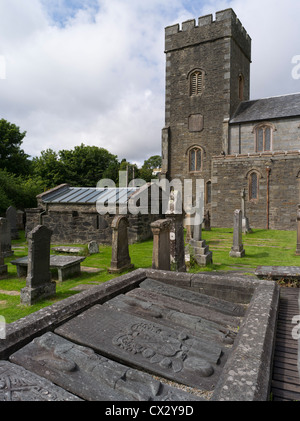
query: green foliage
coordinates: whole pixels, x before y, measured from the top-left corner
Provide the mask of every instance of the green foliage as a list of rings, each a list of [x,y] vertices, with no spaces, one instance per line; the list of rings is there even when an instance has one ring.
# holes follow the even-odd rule
[[[140,178],[146,181],[146,182],[150,182],[152,179],[156,178],[153,174],[153,170],[161,167],[162,161],[161,156],[157,155],[155,155],[144,161],[144,163],[140,170]]]
[[[30,157],[25,153],[20,147],[25,136],[26,136],[26,132],[21,133],[19,128],[14,124],[12,124],[1,118],[0,123],[0,169],[5,169],[9,172],[17,175],[21,175],[28,174],[30,171],[31,163],[28,158]]]

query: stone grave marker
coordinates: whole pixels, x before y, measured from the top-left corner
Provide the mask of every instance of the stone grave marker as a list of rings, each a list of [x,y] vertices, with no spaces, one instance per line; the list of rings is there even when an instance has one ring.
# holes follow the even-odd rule
[[[158,322],[155,323],[128,313],[112,310],[100,305],[95,306],[64,324],[56,329],[55,333],[75,342],[92,348],[97,352],[105,356],[161,376],[176,382],[199,388],[204,387],[211,390],[220,374],[223,353],[222,349],[218,343],[187,334],[184,329],[179,329],[176,325],[173,329]]]
[[[165,401],[200,400],[196,396],[167,385],[163,384],[148,374],[107,358],[96,353],[90,348],[80,346],[52,333],[48,332],[30,343],[10,357],[10,360],[37,374],[45,377],[49,380],[55,382],[61,387],[88,401]]]
[[[56,291],[56,282],[51,281],[50,262],[50,246],[52,231],[46,227],[38,224],[27,236],[28,242],[28,265],[26,283],[26,287],[21,290],[21,304],[26,305],[32,305],[37,301],[44,298],[55,295]]]
[[[196,213],[194,220],[195,221],[193,231],[193,237],[189,243],[193,250],[193,255],[198,265],[202,266],[206,266],[212,262],[212,253],[209,249],[209,247],[206,243],[206,241],[202,239],[202,219],[199,213]]]
[[[241,208],[242,214],[242,231],[244,234],[251,233],[252,231],[250,227],[249,220],[246,214],[246,194],[245,189],[242,189],[241,194]]]
[[[11,239],[18,239],[19,237],[19,235],[17,227],[17,213],[16,209],[12,206],[11,206],[7,209],[6,214],[6,218],[9,222],[11,231]]]
[[[152,267],[153,269],[166,270],[170,270],[170,220],[166,219],[162,219],[151,223],[151,228],[153,235],[153,244]]]
[[[120,273],[126,270],[134,268],[129,254],[128,241],[128,227],[129,223],[127,217],[122,215],[116,215],[112,222],[112,230],[113,228],[112,237],[112,256],[111,265],[109,269],[108,268],[109,273]]]
[[[96,241],[90,241],[88,244],[88,250],[90,255],[99,253],[99,247]]]
[[[0,363],[0,401],[46,401],[81,401],[81,399],[74,395],[57,386],[50,381],[27,370],[17,365],[7,361],[2,360]]]
[[[5,275],[7,274],[8,270],[7,265],[5,265],[4,256],[5,256],[3,248],[4,248],[4,244],[2,242],[0,237],[0,276]],[[3,219],[2,217],[1,219]]]
[[[184,234],[183,224],[183,220],[182,203],[181,196],[179,191],[171,191],[170,198],[167,212],[166,213],[166,219],[170,221],[170,258],[171,268],[176,271],[181,272],[186,272],[185,259]]]
[[[11,232],[9,223],[7,219],[5,218],[0,218],[0,237],[1,249],[4,256],[5,257],[9,257],[13,255],[14,253],[11,248]]]
[[[245,251],[243,247],[242,238],[242,214],[241,210],[235,210],[234,215],[234,222],[233,241],[233,245],[230,252],[230,257],[236,257],[240,258],[245,256]]]

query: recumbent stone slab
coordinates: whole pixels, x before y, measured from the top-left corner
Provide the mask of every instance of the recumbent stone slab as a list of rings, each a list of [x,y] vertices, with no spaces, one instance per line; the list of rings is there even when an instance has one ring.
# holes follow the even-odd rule
[[[196,303],[187,302],[183,301],[178,298],[174,298],[169,296],[159,294],[152,291],[140,288],[136,288],[127,293],[127,295],[136,297],[147,302],[151,302],[156,304],[161,305],[167,308],[176,310],[180,312],[204,318],[211,321],[215,322],[225,327],[230,328],[235,328],[241,324],[242,317],[229,316],[219,312],[212,308],[202,306]]]
[[[55,385],[48,380],[28,371],[24,368],[7,361],[0,361],[0,401],[80,401],[81,399],[74,395]]]
[[[105,303],[103,306],[114,309],[118,309],[153,321],[157,320],[161,323],[173,328],[177,324],[180,329],[187,328],[193,335],[203,337],[208,340],[213,340],[222,344],[233,344],[236,334],[236,333],[215,322],[210,321],[198,316],[191,315],[174,310],[149,302],[144,301],[135,297],[121,294]]]
[[[144,370],[193,387],[204,387],[208,389],[212,389],[219,374],[217,369],[222,355],[222,349],[218,344],[200,339],[186,334],[183,329],[178,331],[158,323],[153,323],[142,318],[123,312],[110,310],[100,305],[95,306],[56,329],[56,333],[76,342],[90,347],[105,356]]]
[[[140,284],[140,287],[165,295],[169,296],[200,305],[212,308],[220,312],[228,315],[239,316],[244,316],[245,312],[245,307],[241,305],[203,294],[167,284],[148,278]]]
[[[164,384],[147,374],[96,354],[92,349],[75,344],[55,334],[48,332],[30,343],[10,357],[11,361],[21,365],[26,368],[56,383],[61,387],[88,401],[132,401],[199,400],[196,396]]]

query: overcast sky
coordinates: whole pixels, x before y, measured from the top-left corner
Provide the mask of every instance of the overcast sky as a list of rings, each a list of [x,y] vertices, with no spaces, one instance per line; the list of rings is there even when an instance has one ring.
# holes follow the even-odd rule
[[[22,147],[29,156],[38,156],[42,150],[49,148],[55,150],[70,149],[82,143],[106,148],[121,159],[140,164],[146,159],[161,152],[161,130],[164,125],[165,66],[164,43],[164,27],[208,14],[232,7],[252,39],[251,99],[300,92],[300,78],[295,78],[300,72],[295,67],[300,59],[300,0],[216,0],[4,0],[0,0],[0,117],[19,126],[21,130],[28,132]]]

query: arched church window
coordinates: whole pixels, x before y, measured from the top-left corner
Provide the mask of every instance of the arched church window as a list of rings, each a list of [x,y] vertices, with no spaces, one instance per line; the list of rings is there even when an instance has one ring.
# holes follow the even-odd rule
[[[256,200],[258,199],[259,183],[259,177],[257,172],[254,171],[250,173],[249,178],[249,200]]]
[[[202,150],[198,147],[193,147],[189,152],[189,171],[201,171],[202,167]]]
[[[194,96],[199,95],[202,93],[203,89],[204,76],[204,72],[201,70],[195,70],[197,71],[193,71],[190,75],[190,96]]]
[[[257,127],[256,126],[255,132],[256,152],[272,151],[272,133],[273,131],[271,126],[269,125],[261,125]]]

